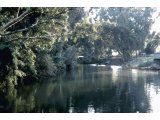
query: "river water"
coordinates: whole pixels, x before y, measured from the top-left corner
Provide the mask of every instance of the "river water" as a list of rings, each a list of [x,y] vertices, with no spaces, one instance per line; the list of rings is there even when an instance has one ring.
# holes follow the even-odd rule
[[[160,112],[160,72],[139,70],[134,69],[130,70],[124,70],[117,66],[112,66],[109,68],[103,65],[93,65],[81,65],[76,69],[70,72],[64,72],[58,76],[57,81],[53,82],[48,82],[41,84],[28,85],[17,89],[10,87],[0,92],[0,112],[39,112],[37,113],[45,112],[50,113],[48,112],[65,113],[88,113],[92,112],[101,113],[133,113],[137,112],[139,113],[156,112],[154,113]]]

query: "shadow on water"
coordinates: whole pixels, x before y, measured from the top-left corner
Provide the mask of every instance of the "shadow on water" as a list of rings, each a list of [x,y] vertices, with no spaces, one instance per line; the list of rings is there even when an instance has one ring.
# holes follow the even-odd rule
[[[140,112],[144,113],[149,112],[160,112],[160,73],[156,72],[149,71],[131,70],[123,70],[116,66],[111,66],[110,68],[105,66],[91,65],[82,65],[84,66],[79,66],[77,70],[66,72],[57,77],[57,81],[53,83],[54,82],[25,86],[17,89],[10,87],[0,91],[0,112],[61,112],[90,112],[121,113]]]

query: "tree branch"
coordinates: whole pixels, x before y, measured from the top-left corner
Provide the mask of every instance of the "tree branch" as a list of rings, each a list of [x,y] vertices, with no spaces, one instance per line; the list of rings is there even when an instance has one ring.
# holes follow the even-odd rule
[[[49,17],[49,19],[48,17],[46,21],[39,22],[38,18],[36,22],[36,23],[26,28],[18,30],[11,32],[10,32],[3,34],[1,32],[1,36],[9,35],[20,32],[27,30],[41,24],[46,23],[50,20],[54,19],[58,19],[56,18],[63,13],[64,11],[65,13],[65,9],[62,9],[62,11],[56,14],[56,13],[52,16]],[[28,14],[25,15],[27,15],[31,13],[30,11]],[[13,21],[12,19],[11,23]],[[17,23],[16,21],[15,25]],[[22,18],[23,19],[25,16]],[[7,28],[8,29],[10,26]],[[15,19],[17,19],[16,17]],[[24,13],[23,12],[23,14],[24,14]],[[19,15],[19,17],[20,17],[20,16]],[[19,22],[19,21],[18,20],[18,22]],[[9,23],[8,22],[8,24],[9,24]],[[13,23],[13,25],[14,25],[14,24]],[[2,29],[3,29],[3,28],[2,27]]]
[[[41,36],[27,37],[21,37],[15,38],[9,41],[5,41],[6,43],[15,41],[21,39],[48,39],[54,37],[56,35],[50,35],[48,36]]]
[[[23,29],[18,30],[11,32],[5,33],[7,34],[2,34],[2,36],[9,35],[20,32],[27,30],[36,26],[37,24],[38,26],[38,18],[36,22],[37,23],[35,23],[28,27]]]
[[[20,10],[20,8],[19,6],[16,16],[16,18],[18,18]]]
[[[10,27],[21,21],[21,20],[27,16],[31,13],[33,13],[29,10],[27,10],[18,17],[12,20],[5,25],[1,28],[0,32],[4,32]]]

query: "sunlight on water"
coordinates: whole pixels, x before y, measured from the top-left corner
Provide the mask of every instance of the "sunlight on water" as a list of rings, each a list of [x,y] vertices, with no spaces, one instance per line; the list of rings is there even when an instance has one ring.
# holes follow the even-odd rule
[[[113,65],[111,66],[112,70],[112,79],[114,82],[117,81],[118,77],[118,70],[122,67],[120,66],[115,66]]]
[[[159,113],[160,113],[160,103],[159,105],[160,101],[160,93],[159,95],[160,89],[159,88],[155,88],[155,86],[151,85],[150,85],[147,91],[147,93],[150,99],[151,111],[148,112]]]
[[[72,101],[72,97],[70,95],[69,102],[69,107],[70,105],[69,109],[69,113],[73,113],[74,111],[74,107],[72,107],[73,105]]]
[[[154,75],[158,75],[160,73],[157,71],[144,71],[142,72],[147,74],[148,72],[151,76],[151,74]]]
[[[101,65],[97,64],[89,64],[92,66],[100,66],[105,67],[107,65],[99,64]]]
[[[94,109],[93,105],[88,105],[88,113],[95,113],[95,109]]]
[[[137,75],[138,71],[137,69],[132,69],[132,71],[131,69],[132,73]]]
[[[115,71],[123,67],[120,66],[112,65],[111,65],[112,70]]]
[[[70,107],[69,109],[69,113],[73,113],[74,111],[74,107]]]
[[[135,83],[137,82],[138,76],[138,70],[137,69],[133,69],[131,70],[132,74],[132,78]]]

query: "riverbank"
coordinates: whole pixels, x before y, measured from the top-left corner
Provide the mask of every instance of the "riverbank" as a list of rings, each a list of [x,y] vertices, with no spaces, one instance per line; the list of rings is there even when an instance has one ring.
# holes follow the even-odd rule
[[[160,70],[160,63],[159,65],[156,61],[155,63],[155,59],[159,57],[160,55],[160,54],[152,54],[148,55],[143,55],[135,57],[134,59],[122,65],[123,68],[131,69],[135,69],[150,70]]]
[[[106,58],[101,59],[91,58],[79,57],[77,61],[78,61],[79,64],[96,64],[109,66],[112,65],[119,65],[117,66],[124,64],[124,62],[122,58],[120,57],[114,57],[106,59]]]

